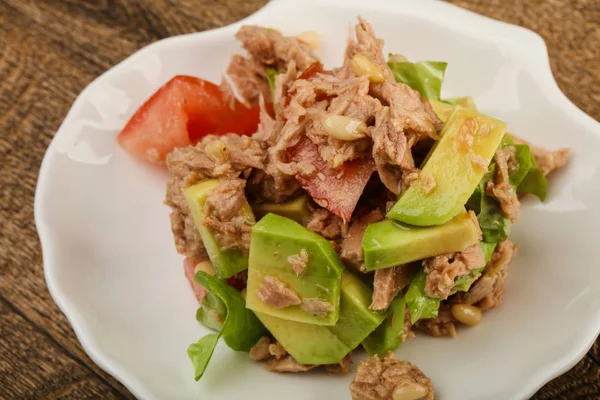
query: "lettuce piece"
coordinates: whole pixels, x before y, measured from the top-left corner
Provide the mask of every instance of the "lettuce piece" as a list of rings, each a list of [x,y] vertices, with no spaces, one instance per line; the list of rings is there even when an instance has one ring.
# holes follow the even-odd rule
[[[468,274],[456,277],[454,281],[454,291],[460,291],[467,292],[470,288],[473,283],[480,277],[484,269],[483,266],[482,268],[472,269]]]
[[[485,265],[486,264],[487,264],[491,258],[495,249],[497,245],[497,243],[492,243],[481,241],[479,244],[484,254]]]
[[[530,148],[527,144],[515,144],[513,138],[506,134],[500,146],[514,145],[516,149],[516,153],[520,168],[516,173],[512,173],[510,177],[511,184],[517,187],[517,192],[519,195],[532,194],[536,195],[541,201],[545,201],[547,193],[547,179],[538,164]]]
[[[481,208],[480,212],[477,216],[483,236],[483,241],[493,243],[497,243],[507,239],[511,230],[511,224],[509,219],[505,217],[496,201],[492,198],[488,196],[482,196],[481,201]]]
[[[362,343],[363,347],[371,356],[375,354],[383,355],[389,351],[393,351],[399,347],[406,337],[406,333],[404,329],[404,323],[406,304],[403,296],[401,294],[391,302],[388,310],[388,314],[386,318]]]
[[[396,81],[405,84],[418,91],[425,99],[439,99],[443,80],[447,64],[446,62],[442,62],[422,61],[417,63],[404,62],[394,63],[388,63]]]
[[[491,162],[489,166],[487,171],[482,178],[476,187],[474,191],[468,200],[465,206],[468,210],[473,211],[477,215],[479,215],[481,211],[483,199],[486,195],[485,194],[485,188],[488,181],[492,180],[495,174],[495,163]]]
[[[277,70],[269,68],[266,69],[267,78],[273,101],[275,97],[275,80],[276,76],[280,74]]]
[[[218,340],[222,336],[226,344],[235,351],[248,351],[263,336],[269,333],[252,311],[246,309],[242,294],[218,278],[199,270],[194,279],[225,306],[226,312],[224,320],[219,333],[207,335],[188,348],[188,355],[195,367],[195,379],[199,380],[202,376],[211,357]],[[207,313],[202,312],[201,317]]]
[[[488,172],[484,175],[466,204],[466,208],[474,212],[477,216],[483,235],[483,242],[496,243],[505,240],[510,233],[511,225],[510,220],[504,216],[496,200],[485,194],[485,188],[488,181],[493,180],[496,172],[496,164],[492,162],[488,168]]]
[[[193,344],[188,347],[187,352],[188,356],[192,362],[195,372],[195,380],[198,381],[202,376],[211,358],[219,338],[219,334],[209,334],[200,339],[198,342]]]
[[[411,319],[411,323],[413,324],[420,319],[437,318],[440,305],[440,299],[430,297],[425,294],[425,289],[426,274],[424,270],[420,270],[411,282],[405,296],[405,300],[408,307]]]
[[[196,319],[205,326],[217,332],[221,331],[224,322],[227,314],[227,309],[224,303],[217,296],[212,293],[208,292],[203,299],[201,305],[198,309],[196,315]]]
[[[531,167],[527,174],[520,183],[517,188],[517,192],[519,195],[532,194],[538,197],[541,201],[545,201],[547,194],[547,185],[548,187],[547,179],[540,167],[538,165],[532,153],[531,155]]]
[[[528,174],[532,167],[532,161],[533,157],[530,150],[529,146],[525,144],[516,144],[512,146],[515,148],[515,154],[519,167],[519,168],[514,171],[509,171],[509,183],[517,188]]]

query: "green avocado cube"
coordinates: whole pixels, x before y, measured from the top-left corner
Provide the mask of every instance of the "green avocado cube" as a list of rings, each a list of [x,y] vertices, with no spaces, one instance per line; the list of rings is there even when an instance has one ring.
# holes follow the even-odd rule
[[[457,106],[447,120],[441,133],[441,138],[432,149],[424,163],[418,178],[399,198],[386,217],[408,224],[422,226],[440,225],[449,221],[460,212],[484,175],[492,158],[506,131],[505,123],[471,110]]]
[[[302,364],[314,365],[331,364],[339,363],[352,349],[343,342],[332,332],[328,328],[327,326],[311,324],[278,318],[259,312],[253,311],[267,329],[295,360]]]
[[[333,364],[338,363],[352,350],[367,338],[382,322],[386,317],[386,313],[375,313],[369,310],[372,294],[372,290],[355,275],[347,271],[342,275],[340,311],[338,322],[333,326],[326,326],[281,319],[254,311],[257,316],[269,331],[294,359],[303,364]]]
[[[446,121],[454,109],[456,105],[449,104],[443,101],[435,99],[428,99],[434,111],[443,123]]]
[[[364,339],[382,323],[386,316],[386,313],[378,313],[374,312],[369,309],[372,299],[372,290],[360,279],[355,275],[347,271],[342,277],[341,288],[340,315],[337,324],[329,328],[338,338],[352,349],[356,348]]]
[[[301,224],[303,220],[308,214],[308,205],[309,203],[307,195],[303,195],[283,203],[264,203],[253,206],[253,210],[258,220],[268,213],[273,213],[293,220]]]
[[[470,110],[477,111],[477,108],[475,103],[472,97],[468,96],[463,96],[465,97],[460,97],[445,99],[442,101],[451,104],[449,105],[457,106],[461,106],[465,108]]]
[[[404,329],[405,325],[405,314],[406,304],[403,296],[401,295],[393,300],[388,309],[388,315],[381,325],[366,338],[362,343],[363,347],[371,356],[375,354],[383,355],[389,351],[393,351],[398,348],[407,335]]]
[[[206,215],[205,206],[206,199],[211,192],[219,185],[219,179],[210,179],[202,181],[183,190],[185,198],[191,211],[195,225],[201,237],[210,259],[215,268],[217,276],[222,279],[226,279],[248,268],[248,256],[238,249],[230,249],[222,250],[216,240],[210,229],[201,223]],[[248,222],[252,224],[256,221],[247,200],[239,210],[239,215],[245,217]]]
[[[364,254],[365,266],[368,271],[400,265],[423,259],[441,254],[460,251],[478,242],[479,238],[479,230],[464,208],[454,218],[445,224],[426,227],[411,226],[388,220],[370,224],[365,231],[362,243]]]
[[[247,307],[256,312],[283,319],[319,325],[335,325],[339,316],[340,288],[342,274],[344,266],[330,242],[294,221],[290,219],[270,213],[261,219],[252,229],[249,262],[247,290]],[[273,280],[282,286],[296,298],[296,304],[277,304],[261,295]],[[318,313],[312,306],[317,302],[325,307]]]

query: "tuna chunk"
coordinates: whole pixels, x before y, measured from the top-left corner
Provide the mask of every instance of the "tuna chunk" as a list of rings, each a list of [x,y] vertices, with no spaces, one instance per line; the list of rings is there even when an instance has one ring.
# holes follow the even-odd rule
[[[418,265],[411,264],[388,268],[380,269],[375,271],[373,289],[372,302],[369,308],[374,311],[383,311],[387,309],[400,290],[407,286],[411,281],[417,271]]]
[[[516,136],[511,133],[511,137],[516,143],[523,144],[527,144],[530,148],[539,166],[546,176],[555,170],[564,167],[568,160],[568,156],[570,152],[570,148],[565,148],[554,151],[550,151],[533,145],[529,142]]]
[[[396,360],[391,352],[382,358],[375,355],[359,365],[357,373],[350,385],[352,400],[389,400],[396,397],[392,394],[401,392],[403,387],[409,388],[409,384],[413,390],[420,390],[423,395],[422,400],[434,400],[434,389],[430,379],[420,370],[414,365],[409,362]]]
[[[206,217],[203,219],[202,224],[209,227],[221,249],[237,248],[248,254],[250,246],[250,236],[252,224],[248,223],[247,218],[238,214],[242,205],[247,201],[245,196],[244,189],[246,181],[238,178],[221,178],[218,187],[206,198]]]
[[[301,304],[301,301],[297,294],[291,289],[286,286],[282,281],[274,277],[266,276],[262,284],[258,289],[257,294],[262,302],[274,308],[283,308]]]
[[[424,319],[417,321],[415,325],[418,329],[435,337],[455,337],[457,333],[456,330],[455,320],[451,313],[450,307],[443,305],[439,309],[438,317],[434,319]]]
[[[306,228],[320,235],[329,240],[334,240],[341,239],[343,227],[344,225],[341,219],[326,209],[318,207],[310,212],[303,224]]]
[[[283,36],[278,30],[256,26],[247,26],[242,26],[235,37],[242,42],[242,46],[250,53],[252,57],[267,66],[273,67],[282,72],[286,70],[289,62],[293,60],[300,70],[304,70],[313,63],[318,61],[311,53],[311,47],[294,37],[289,37]]]
[[[474,305],[483,310],[485,310],[496,307],[501,303],[503,297],[508,265],[513,260],[516,255],[517,246],[512,242],[508,240],[498,244],[483,274],[472,286],[468,292],[459,292],[450,299],[453,304],[465,304]]]
[[[520,215],[520,205],[515,188],[509,181],[509,171],[518,169],[518,161],[515,154],[515,148],[512,146],[507,146],[496,151],[494,158],[497,169],[495,179],[487,183],[486,190],[487,194],[497,199],[500,205],[503,214],[513,223],[517,221]]]
[[[266,99],[271,99],[271,96],[266,74],[266,69],[261,63],[252,58],[246,58],[240,55],[234,55],[231,60],[221,82],[220,89],[224,97],[229,104],[233,104],[236,99],[247,106],[258,103],[260,96],[262,96]]]
[[[265,154],[256,140],[231,134],[220,137],[209,135],[195,146],[190,146],[173,150],[167,157],[167,165],[169,172],[165,204],[172,208],[171,219],[171,224],[177,251],[195,260],[207,259],[207,255],[199,234],[196,228],[186,201],[183,195],[183,189],[205,179],[214,178],[236,178],[241,175],[249,173],[253,169],[264,169]],[[205,151],[206,145],[215,140],[221,140],[227,147],[227,157],[223,158],[210,157]]]
[[[477,243],[460,252],[456,253],[450,253],[432,257],[424,261],[424,270],[427,275],[425,286],[425,292],[428,296],[439,298],[445,300],[452,292],[454,285],[454,278],[468,274],[472,269],[479,268],[485,265],[484,255],[478,243]]]
[[[364,260],[364,255],[362,245],[362,241],[365,230],[370,223],[381,221],[383,218],[383,214],[377,209],[353,222],[350,227],[341,245],[340,257],[345,264],[350,266],[359,271],[363,272],[365,271]]]

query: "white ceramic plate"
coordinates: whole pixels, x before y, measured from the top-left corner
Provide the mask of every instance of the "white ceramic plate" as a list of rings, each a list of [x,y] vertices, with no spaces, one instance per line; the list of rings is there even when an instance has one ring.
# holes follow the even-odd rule
[[[35,217],[43,248],[46,279],[52,295],[71,322],[82,344],[94,361],[125,384],[138,397],[148,399],[348,399],[348,379],[317,374],[273,375],[250,361],[245,353],[235,353],[220,344],[202,381],[196,384],[185,348],[207,332],[194,321],[196,303],[183,275],[182,258],[175,251],[164,200],[166,170],[143,163],[123,152],[114,138],[138,106],[174,74],[190,74],[218,82],[231,56],[240,49],[233,36],[242,23],[277,27],[290,36],[310,29],[322,34],[321,56],[327,66],[340,65],[349,29],[359,14],[372,23],[378,35],[386,40],[386,52],[400,52],[412,60],[443,60],[449,63],[444,89],[446,96],[472,95],[482,111],[507,121],[510,131],[548,148],[573,147],[572,158],[567,168],[552,177],[550,195],[545,205],[528,198],[511,237],[522,244],[518,257],[511,267],[503,306],[486,314],[483,325],[463,331],[453,340],[423,337],[404,343],[397,356],[417,363],[434,382],[439,399],[520,399],[532,395],[542,384],[571,367],[584,355],[600,331],[600,267],[597,257],[597,230],[600,225],[598,170],[600,163],[600,125],[569,102],[553,80],[543,39],[528,30],[497,22],[441,2],[384,0],[366,2],[357,0],[303,1],[277,0],[242,22],[217,30],[166,39],[141,50],[94,81],[78,97],[49,148],[42,164],[36,196]]]

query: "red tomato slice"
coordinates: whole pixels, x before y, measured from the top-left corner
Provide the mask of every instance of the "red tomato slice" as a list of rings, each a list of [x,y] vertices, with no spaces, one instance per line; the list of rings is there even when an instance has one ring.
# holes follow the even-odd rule
[[[299,79],[308,79],[314,76],[318,73],[324,72],[323,71],[323,63],[322,65],[319,61],[313,63],[308,67],[306,68],[298,78]]]
[[[205,135],[215,130],[225,119],[230,110],[228,106],[223,100],[218,86],[198,78],[187,76],[176,76],[164,85],[155,93],[138,109],[118,136],[118,142],[128,151],[138,156],[154,163],[163,164],[167,153],[177,147],[184,147],[196,141]]]
[[[203,301],[202,300],[208,291],[204,288],[194,280],[195,272],[195,268],[198,262],[190,258],[186,257],[184,261],[184,270],[185,276],[189,282],[193,292],[195,296],[199,303]]]
[[[118,136],[118,142],[128,151],[144,159],[159,164],[164,164],[166,155],[176,147],[184,147],[197,142],[206,135],[212,133],[222,134],[227,133],[236,133],[244,135],[250,135],[256,132],[259,121],[259,108],[257,104],[249,109],[237,102],[233,110],[223,99],[218,86],[210,82],[198,78],[180,75],[173,78],[162,87],[138,109]]]
[[[239,291],[246,289],[247,285],[247,275],[239,273],[227,279],[226,283]]]
[[[217,128],[214,133],[219,134],[236,133],[242,135],[250,136],[256,132],[260,119],[260,109],[259,105],[254,105],[248,109],[243,106],[238,107],[235,111],[234,109],[229,116],[227,116],[226,121]]]
[[[319,156],[317,146],[309,139],[305,137],[299,144],[288,150],[288,155],[292,161],[310,160],[319,173],[308,177],[297,175],[296,179],[310,195],[316,203],[325,208],[346,221],[350,220],[355,207],[374,169],[374,165],[372,159],[359,159],[346,162],[341,168],[333,170],[327,167],[327,163]]]

